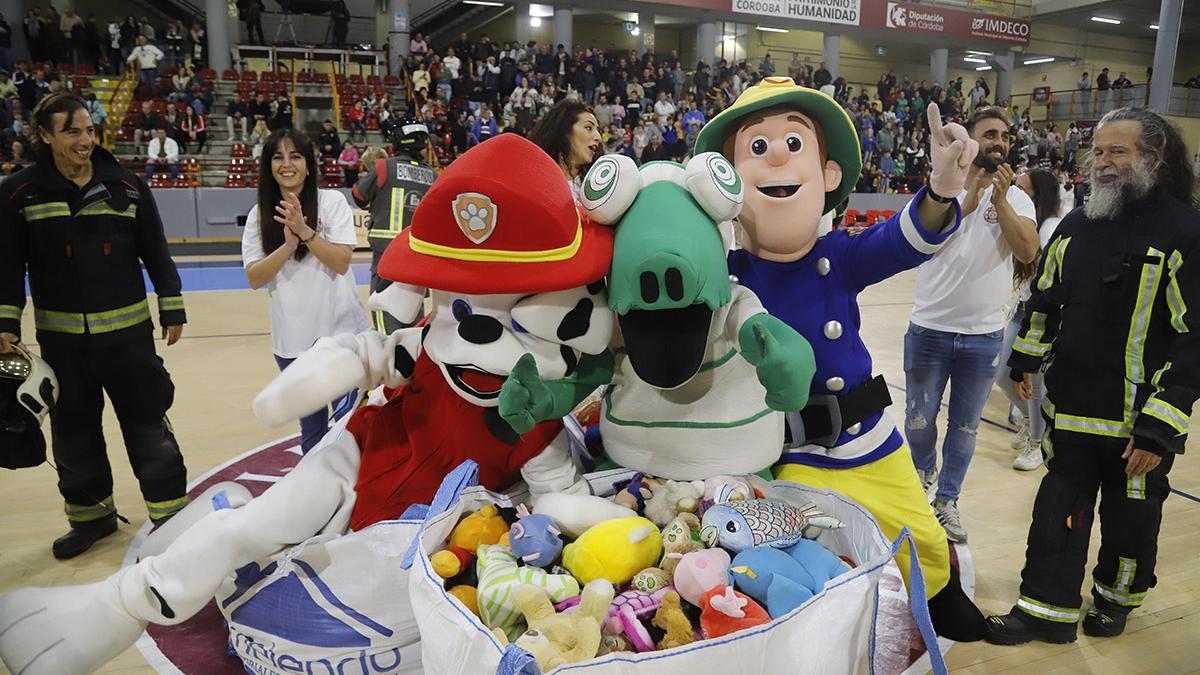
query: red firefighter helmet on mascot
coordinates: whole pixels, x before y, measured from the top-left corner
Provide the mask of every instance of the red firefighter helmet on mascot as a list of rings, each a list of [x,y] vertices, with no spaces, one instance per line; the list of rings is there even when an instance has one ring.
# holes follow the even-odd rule
[[[19,349],[0,356],[0,467],[13,469],[37,466],[46,460],[46,443],[40,427],[58,395],[58,384],[55,374],[48,364],[38,356]]]
[[[555,291],[584,285],[606,276],[613,251],[613,229],[592,223],[579,212],[560,168],[540,147],[515,134],[504,134],[483,143],[453,162],[438,178],[415,210],[411,226],[403,231],[386,250],[379,265],[379,276],[398,282],[466,294],[531,293]],[[502,167],[519,167],[521,181],[502,174]]]

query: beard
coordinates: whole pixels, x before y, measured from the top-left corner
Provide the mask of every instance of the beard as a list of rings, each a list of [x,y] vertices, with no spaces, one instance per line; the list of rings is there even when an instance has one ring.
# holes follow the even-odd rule
[[[1091,194],[1085,208],[1085,213],[1090,220],[1111,220],[1119,216],[1126,204],[1143,198],[1156,186],[1157,171],[1148,157],[1133,166],[1120,169],[1110,169],[1101,173],[1093,169],[1090,173]],[[1117,176],[1118,180],[1106,185],[1098,180],[1101,176]]]
[[[985,150],[981,148],[973,161],[975,167],[984,169],[987,173],[994,173],[999,167],[1007,162],[1007,154],[1004,148],[1000,146],[994,146]],[[992,151],[1000,152],[1001,156],[997,159],[990,158],[989,155]]]

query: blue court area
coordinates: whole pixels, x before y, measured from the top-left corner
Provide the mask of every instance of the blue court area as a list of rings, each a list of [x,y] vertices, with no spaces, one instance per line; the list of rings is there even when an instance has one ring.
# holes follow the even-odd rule
[[[200,291],[250,290],[243,267],[237,262],[221,261],[219,262],[175,262],[181,277],[184,294]],[[370,265],[366,263],[351,263],[351,269],[357,285],[367,285],[370,281]],[[143,271],[147,290],[153,289],[153,285],[147,274]],[[29,292],[27,283],[26,288],[27,297]]]

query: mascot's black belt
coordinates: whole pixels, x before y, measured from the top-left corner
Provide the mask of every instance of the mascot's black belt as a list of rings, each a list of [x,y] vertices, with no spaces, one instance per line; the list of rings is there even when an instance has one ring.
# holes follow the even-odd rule
[[[842,431],[860,423],[883,410],[893,402],[883,375],[879,375],[842,395],[814,395],[810,397],[809,403],[802,411],[786,413],[785,446],[791,448],[801,447],[805,445],[834,446]]]

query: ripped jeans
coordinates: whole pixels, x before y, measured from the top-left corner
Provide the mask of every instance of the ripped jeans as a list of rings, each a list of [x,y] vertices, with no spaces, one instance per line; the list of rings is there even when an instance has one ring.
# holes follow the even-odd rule
[[[948,430],[944,441],[942,468],[938,480],[936,500],[944,502],[957,500],[975,448],[977,430],[985,403],[990,392],[1004,335],[1003,330],[977,335],[950,333],[911,324],[905,336],[904,361],[906,388],[905,434],[917,469],[930,472],[937,467],[937,433],[936,422],[947,383],[951,384],[948,414]]]

